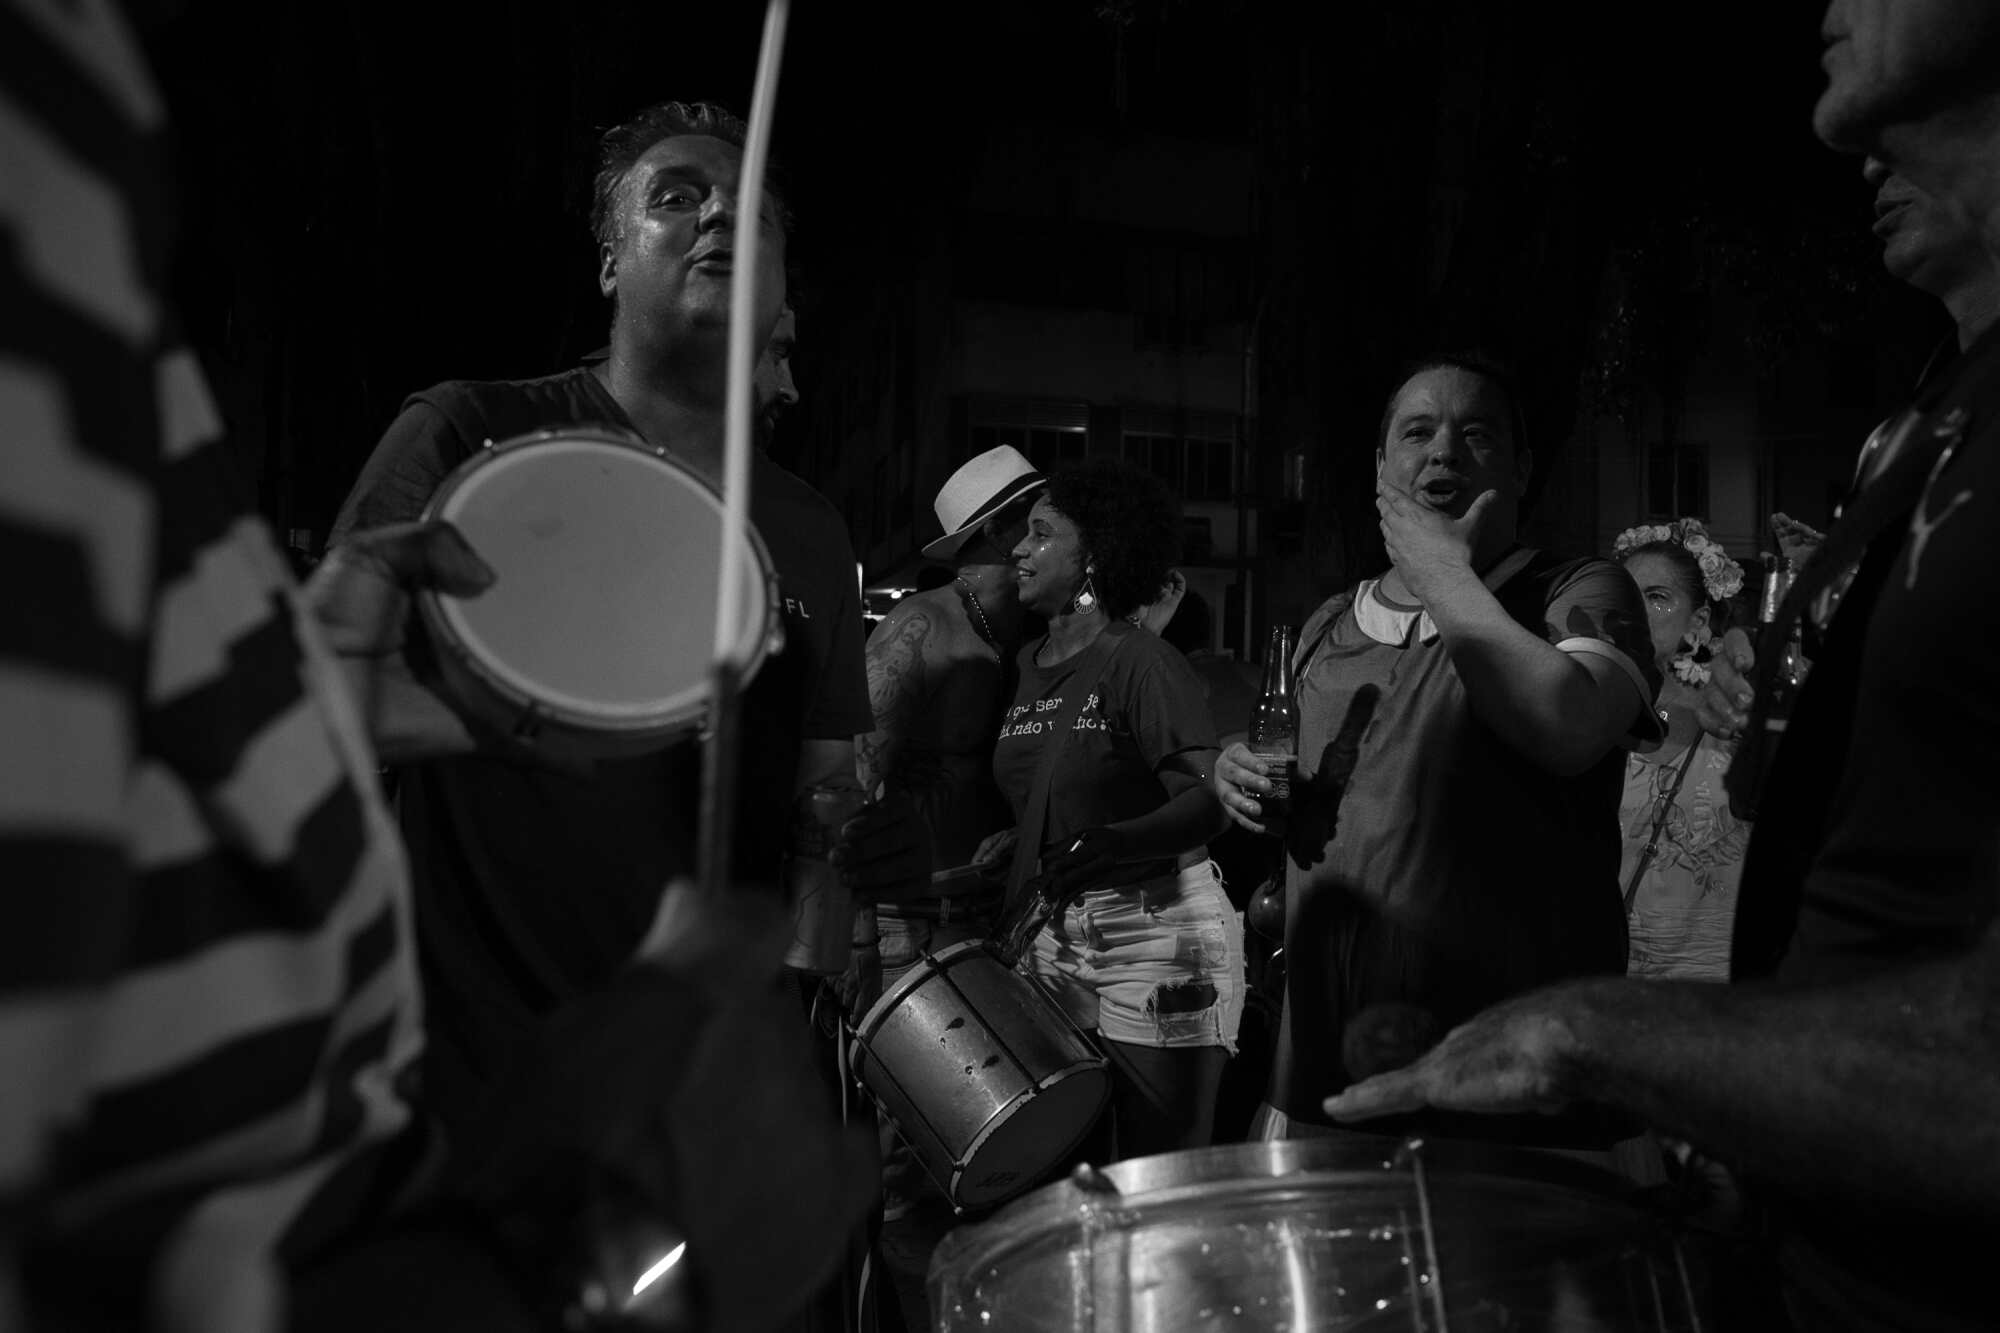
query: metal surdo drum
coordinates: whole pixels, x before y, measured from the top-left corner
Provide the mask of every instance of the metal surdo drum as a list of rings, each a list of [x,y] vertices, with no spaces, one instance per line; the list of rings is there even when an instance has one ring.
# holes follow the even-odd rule
[[[454,471],[435,493],[423,517],[452,521],[498,576],[477,598],[423,594],[418,600],[447,685],[459,703],[489,726],[538,752],[583,759],[645,753],[702,728],[707,718],[724,510],[715,490],[683,465],[631,435],[571,428],[522,436],[485,448]],[[745,528],[739,654],[745,682],[783,639],[771,563],[755,532]]]
[[[1221,1146],[1084,1169],[948,1236],[933,1256],[928,1285],[934,1326],[938,1330],[1247,1330],[1340,1333],[1699,1333],[1699,1312],[1679,1250],[1660,1223],[1625,1200],[1618,1177],[1578,1162],[1531,1150],[1356,1137]]]
[[[1110,1096],[1107,1062],[1037,982],[1005,966],[985,940],[968,940],[924,957],[869,1010],[855,1031],[851,1065],[956,1209],[995,1205],[1033,1186],[1067,1157],[1087,1134]]]

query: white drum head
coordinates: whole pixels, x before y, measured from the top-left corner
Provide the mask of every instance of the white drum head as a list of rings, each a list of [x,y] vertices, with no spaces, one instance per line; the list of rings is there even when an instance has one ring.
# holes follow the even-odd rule
[[[723,509],[718,496],[682,466],[629,439],[567,431],[529,437],[492,448],[457,472],[434,501],[429,516],[452,521],[497,575],[495,583],[475,598],[435,597],[431,608],[460,653],[489,681],[575,723],[637,729],[699,714],[707,696],[713,646]],[[745,533],[739,656],[747,676],[761,660],[770,620],[769,565],[753,533]]]

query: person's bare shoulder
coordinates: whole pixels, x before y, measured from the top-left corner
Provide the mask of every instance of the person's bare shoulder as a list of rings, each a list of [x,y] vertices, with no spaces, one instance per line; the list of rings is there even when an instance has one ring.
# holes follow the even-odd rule
[[[962,654],[961,637],[971,634],[963,607],[949,587],[912,594],[899,601],[874,628],[867,641],[866,652],[871,678],[890,675],[915,681],[950,663]]]
[[[874,632],[871,642],[884,636],[918,648],[927,668],[943,667],[971,655],[991,655],[972,627],[964,606],[954,587],[946,586],[912,594],[899,601]]]

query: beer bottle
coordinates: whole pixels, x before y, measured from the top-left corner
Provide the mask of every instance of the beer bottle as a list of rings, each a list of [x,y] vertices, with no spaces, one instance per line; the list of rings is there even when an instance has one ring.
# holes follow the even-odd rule
[[[1248,732],[1248,747],[1254,755],[1282,766],[1267,774],[1273,790],[1256,798],[1262,807],[1261,821],[1272,833],[1281,833],[1290,809],[1291,785],[1297,762],[1299,718],[1293,667],[1294,629],[1289,625],[1274,625],[1268,643],[1262,692],[1251,716]]]

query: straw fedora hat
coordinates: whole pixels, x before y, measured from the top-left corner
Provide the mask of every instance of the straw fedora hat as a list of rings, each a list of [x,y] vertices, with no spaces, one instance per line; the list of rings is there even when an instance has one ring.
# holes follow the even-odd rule
[[[950,560],[989,517],[1045,484],[1045,479],[1022,454],[1011,446],[1002,445],[980,454],[965,463],[948,478],[938,494],[934,506],[944,534],[921,548],[927,558]]]

